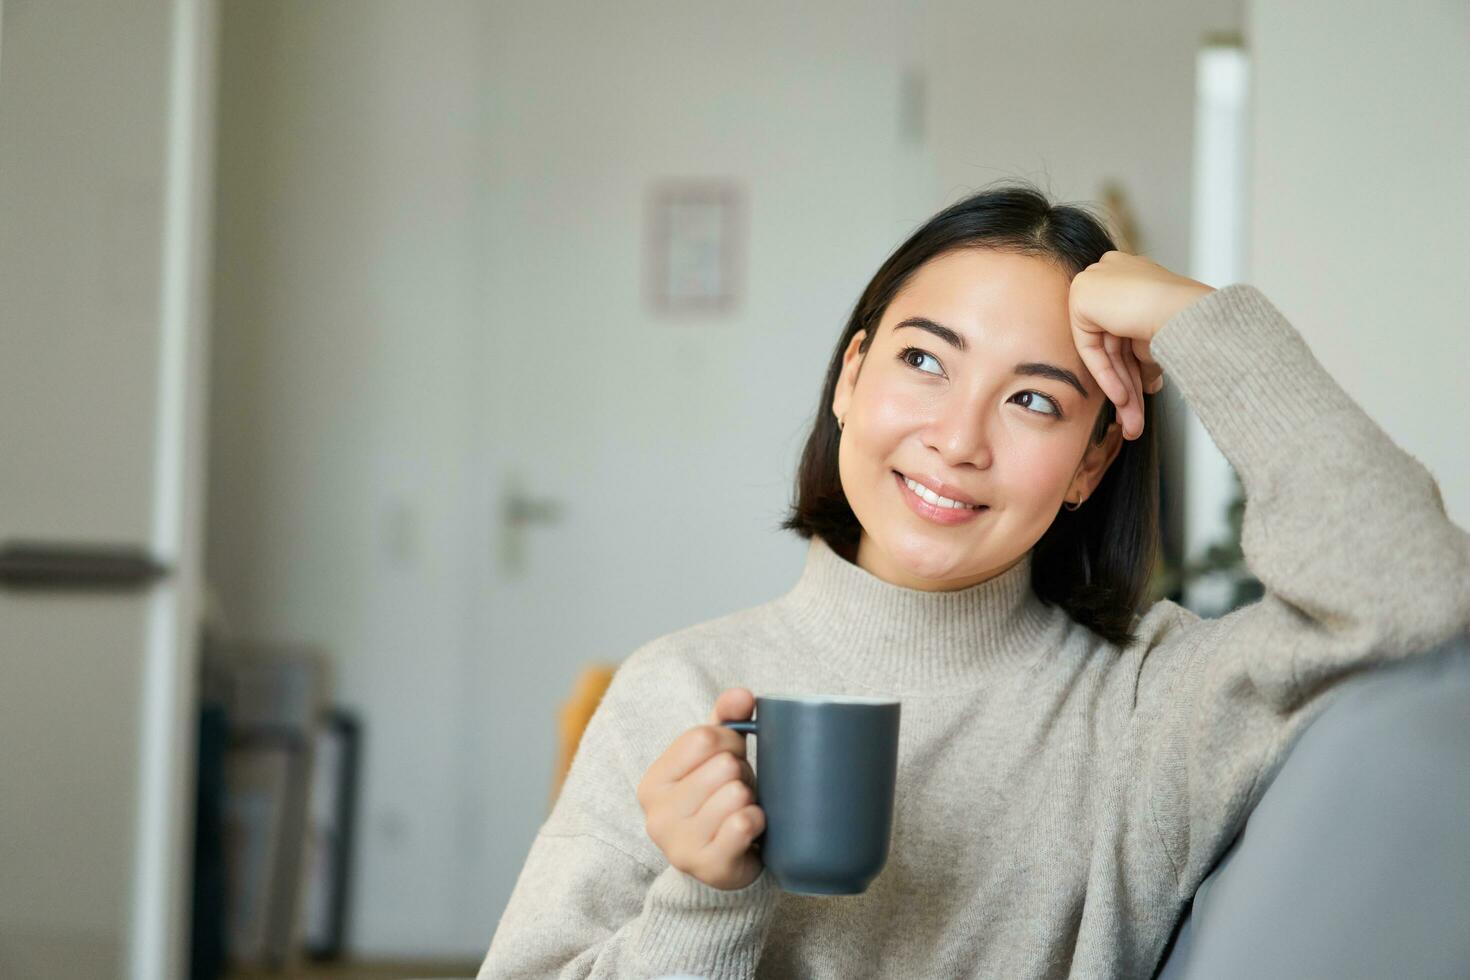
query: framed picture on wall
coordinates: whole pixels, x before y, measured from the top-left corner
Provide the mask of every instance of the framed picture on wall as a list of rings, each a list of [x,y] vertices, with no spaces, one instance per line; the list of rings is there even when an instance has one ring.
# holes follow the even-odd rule
[[[659,314],[731,312],[738,304],[743,270],[743,192],[736,181],[724,179],[664,179],[653,184],[648,199],[646,265],[646,284],[650,305]]]

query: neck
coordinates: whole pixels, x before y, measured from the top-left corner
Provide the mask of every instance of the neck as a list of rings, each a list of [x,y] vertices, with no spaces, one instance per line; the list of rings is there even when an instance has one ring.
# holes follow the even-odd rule
[[[1043,603],[1030,586],[1031,552],[1004,570],[977,584],[954,590],[918,590],[887,581],[834,552],[820,536],[812,536],[803,573],[793,589],[779,600],[779,606],[812,657],[836,667],[854,684],[886,694],[950,689],[979,680],[991,669],[1017,666],[1034,660],[1043,651],[1045,634],[1065,612]]]
[[[872,575],[886,582],[914,590],[936,592],[961,590],[988,580],[1005,573],[1025,558],[1024,554],[1006,565],[980,573],[955,578],[935,579],[921,577],[911,572],[893,560],[891,556],[880,548],[864,531],[860,536],[855,555],[844,553],[843,557],[867,571]]]

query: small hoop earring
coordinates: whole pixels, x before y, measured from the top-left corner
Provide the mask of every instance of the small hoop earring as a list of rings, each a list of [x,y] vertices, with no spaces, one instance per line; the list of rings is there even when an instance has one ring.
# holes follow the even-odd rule
[[[1068,502],[1064,502],[1064,507],[1070,511],[1076,511],[1082,505],[1082,501],[1077,501],[1076,503]]]
[[[844,425],[845,416],[843,416],[838,418],[837,423],[838,428],[840,433],[843,429]]]

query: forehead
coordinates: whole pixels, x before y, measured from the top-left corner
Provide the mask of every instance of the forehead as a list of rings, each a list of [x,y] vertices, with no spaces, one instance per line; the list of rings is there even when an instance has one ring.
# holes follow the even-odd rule
[[[1071,276],[1050,259],[979,248],[951,251],[928,261],[915,272],[886,309],[879,331],[911,316],[926,316],[962,334],[975,348],[1002,347],[1076,357],[1070,327],[1068,303]]]

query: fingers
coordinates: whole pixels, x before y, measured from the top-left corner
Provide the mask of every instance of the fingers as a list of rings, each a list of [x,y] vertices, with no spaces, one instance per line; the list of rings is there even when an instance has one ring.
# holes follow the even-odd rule
[[[710,795],[693,815],[689,822],[692,839],[698,845],[702,846],[712,841],[727,817],[742,809],[755,803],[755,792],[750,786],[737,779],[726,783]]]
[[[726,816],[719,825],[713,838],[704,848],[715,860],[728,860],[733,856],[744,854],[765,829],[764,813],[760,806],[752,804],[742,807]]]
[[[649,768],[644,780],[655,783],[673,783],[683,778],[717,753],[727,752],[741,758],[745,757],[745,740],[743,735],[718,725],[704,725],[692,728],[680,735],[660,757]]]
[[[1119,397],[1112,398],[1120,409],[1127,405],[1130,401],[1129,374],[1123,349],[1123,339],[1113,334],[1103,334],[1103,341],[1104,349],[1108,356],[1113,375],[1118,379]]]
[[[756,705],[752,693],[742,688],[732,688],[719,695],[707,723],[683,732],[647,770],[636,791],[645,815],[645,831],[674,867],[714,887],[731,890],[746,886],[760,874],[762,864],[750,845],[764,829],[764,814],[755,802],[755,775],[745,756],[746,738],[719,723],[750,718]]]
[[[1149,342],[1134,338],[1129,343],[1129,348],[1145,371],[1145,376],[1148,376],[1147,372],[1154,370],[1162,371],[1162,367],[1158,365],[1157,361],[1153,358]]]
[[[1142,391],[1149,394],[1154,394],[1162,389],[1163,367],[1153,358],[1149,343],[1135,339],[1129,344],[1140,369],[1142,381]]]
[[[1078,350],[1088,370],[1102,389],[1105,396],[1116,402],[1122,394],[1121,381],[1113,370],[1112,363],[1103,346],[1103,338],[1106,334],[1075,331],[1074,336]]]
[[[1122,363],[1122,376],[1129,395],[1125,403],[1117,405],[1116,416],[1125,439],[1133,440],[1141,434],[1144,424],[1144,410],[1142,394],[1143,385],[1140,367],[1131,352],[1124,350],[1118,355]]]
[[[1132,438],[1139,399],[1134,394],[1136,385],[1132,367],[1130,363],[1133,359],[1130,351],[1125,351],[1122,338],[1109,334],[1105,338],[1105,348],[1109,355],[1111,364],[1115,373],[1120,380],[1123,393],[1121,400],[1115,399],[1117,414],[1125,438]]]
[[[692,728],[680,735],[648,769],[640,785],[640,796],[645,792],[661,795],[666,787],[681,780],[720,753],[728,753],[741,762],[747,756],[745,735],[720,725],[720,721],[749,719],[754,711],[755,700],[751,692],[743,688],[732,688],[723,692],[717,699],[710,716],[710,723]]]
[[[675,816],[682,818],[696,814],[712,796],[729,784],[737,782],[752,787],[755,783],[753,771],[747,762],[727,752],[721,752],[708,760],[687,776],[669,787],[667,799],[663,802]]]
[[[1131,387],[1131,397],[1125,409],[1128,418],[1132,424],[1132,433],[1134,438],[1141,435],[1144,425],[1141,372],[1137,358],[1129,351],[1125,356]],[[1128,430],[1125,426],[1125,436]]]
[[[1138,343],[1134,341],[1133,350],[1140,368],[1144,392],[1150,394],[1157,393],[1162,387],[1163,368],[1149,356],[1147,349],[1140,351]]]
[[[1109,357],[1110,365],[1114,373],[1121,381],[1123,389],[1123,399],[1113,399],[1117,407],[1117,415],[1125,438],[1133,439],[1141,435],[1144,425],[1143,398],[1143,385],[1139,361],[1132,348],[1132,343],[1123,338],[1110,334],[1103,334],[1103,346]]]
[[[723,691],[716,700],[709,719],[711,724],[718,724],[724,721],[749,719],[755,710],[755,697],[748,689],[736,687]]]
[[[738,889],[747,886],[759,876],[762,865],[751,845],[764,829],[764,815],[759,806],[750,804],[726,816],[712,839],[699,846],[690,845],[686,851],[681,851],[680,860],[670,862],[715,888]]]
[[[1074,342],[1084,363],[1107,398],[1115,404],[1115,416],[1127,440],[1141,436],[1147,419],[1144,396],[1162,391],[1162,370],[1153,359],[1149,343],[1156,329],[1151,326],[1158,312],[1150,305],[1138,306],[1145,299],[1158,299],[1154,287],[1160,276],[1169,281],[1179,278],[1151,262],[1113,250],[1074,277],[1069,298],[1069,312]],[[1125,300],[1119,290],[1136,286],[1150,286]]]

